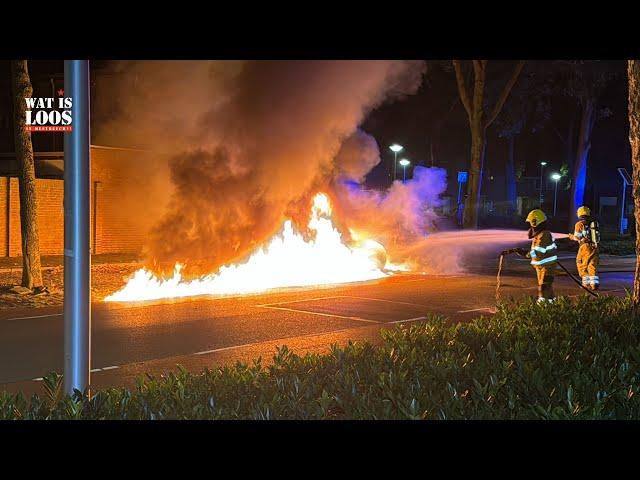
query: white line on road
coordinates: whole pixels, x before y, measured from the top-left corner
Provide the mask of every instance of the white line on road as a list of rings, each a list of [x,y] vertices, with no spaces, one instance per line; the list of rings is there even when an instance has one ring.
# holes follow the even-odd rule
[[[110,370],[119,368],[119,366],[106,366],[108,367],[96,368],[89,371],[92,373]]]
[[[281,305],[295,303],[312,302],[310,301],[326,300],[344,298],[356,299],[391,303],[402,304],[427,308],[429,307],[426,305],[418,304],[414,303],[381,299],[365,297],[354,296],[346,295],[335,295],[337,296],[320,297],[308,299],[297,300],[281,302],[277,302],[266,304],[256,305],[256,307],[268,308],[277,305]]]
[[[194,353],[190,355],[202,355],[224,351],[231,350],[263,344],[309,337],[325,335],[331,335],[351,330],[356,330],[369,327],[352,327],[324,332],[318,332],[295,336],[285,337],[277,339],[232,346],[225,347],[204,351]],[[378,322],[379,325],[403,323],[424,320],[428,317],[417,317],[413,318],[389,322]]]
[[[494,313],[494,310],[496,310],[492,307],[481,307],[483,308],[479,308],[466,310],[457,311],[457,313],[466,313],[480,311],[488,311],[492,313]]]
[[[281,305],[295,303],[307,302],[321,300],[340,298],[340,296],[327,296],[325,297],[320,297],[298,300],[287,301],[281,302],[277,302],[265,304],[256,305],[256,307],[267,307],[275,305]]]
[[[61,314],[53,314],[41,315],[31,316],[19,317],[3,319],[4,320],[0,319],[0,321],[7,321],[22,320],[29,319],[44,318],[49,317],[62,316],[63,314],[59,313]]]
[[[403,320],[399,320],[390,322],[385,322],[388,323],[393,324],[406,323],[423,320],[425,320],[428,318],[425,316],[420,316],[422,317],[417,317]]]
[[[348,298],[366,300],[382,302],[407,305],[420,307],[425,308],[429,308],[429,306],[425,305],[407,302],[382,299],[371,298],[367,297],[347,296],[339,296],[335,298]]]
[[[260,306],[263,308],[278,310],[287,311],[298,313],[307,313],[307,314],[323,316],[333,318],[338,318],[347,319],[364,322],[377,324],[381,322],[375,320],[365,319],[360,317],[339,315],[334,314],[322,313],[304,310],[298,309],[293,309],[282,307],[280,307],[265,305]]]

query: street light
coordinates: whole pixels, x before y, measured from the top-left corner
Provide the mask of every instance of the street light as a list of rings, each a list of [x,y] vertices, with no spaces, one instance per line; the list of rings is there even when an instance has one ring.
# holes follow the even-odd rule
[[[403,150],[403,146],[402,146],[398,144],[392,144],[392,145],[388,147],[394,152],[394,161],[393,176],[393,180],[397,179],[396,178],[397,162],[397,153]]]
[[[554,208],[553,212],[554,218],[556,214],[557,198],[557,190],[558,182],[561,178],[561,176],[559,173],[555,173],[551,175],[551,178],[555,181],[554,200]]]
[[[73,99],[72,111],[73,131],[64,134],[64,305],[63,309],[64,325],[64,392],[72,396],[75,389],[85,393],[90,383],[91,345],[91,318],[90,231],[90,212],[88,207],[90,196],[90,81],[88,60],[64,60],[64,93]]]
[[[403,183],[405,183],[406,179],[406,167],[411,163],[408,159],[404,158],[400,160],[399,163],[403,168]]]
[[[547,163],[548,162],[544,161],[540,162],[540,191],[539,198],[540,208],[542,208],[543,198],[543,170],[545,165],[546,167]]]

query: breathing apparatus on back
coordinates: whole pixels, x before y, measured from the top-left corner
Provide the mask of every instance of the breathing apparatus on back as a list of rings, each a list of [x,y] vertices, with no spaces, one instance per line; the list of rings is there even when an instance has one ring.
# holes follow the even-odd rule
[[[591,212],[589,207],[583,206],[577,210],[577,215],[584,223],[585,233],[585,237],[588,243],[592,244],[596,248],[599,246],[600,240],[599,222],[595,218],[591,217]]]

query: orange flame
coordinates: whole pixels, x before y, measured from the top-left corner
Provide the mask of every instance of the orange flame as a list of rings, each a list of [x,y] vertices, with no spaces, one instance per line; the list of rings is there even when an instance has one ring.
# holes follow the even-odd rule
[[[365,281],[389,276],[388,270],[407,270],[405,266],[388,263],[383,246],[371,239],[361,240],[351,247],[344,244],[340,234],[331,221],[331,206],[328,196],[319,192],[314,198],[308,228],[316,233],[312,240],[306,240],[293,226],[290,220],[285,222],[281,233],[273,237],[267,245],[254,252],[245,263],[221,267],[217,272],[189,281],[183,280],[181,274],[182,265],[176,264],[172,278],[160,279],[144,268],[138,270],[122,289],[105,298],[105,301],[137,301],[205,295],[220,295],[258,293],[277,288],[321,285]]]

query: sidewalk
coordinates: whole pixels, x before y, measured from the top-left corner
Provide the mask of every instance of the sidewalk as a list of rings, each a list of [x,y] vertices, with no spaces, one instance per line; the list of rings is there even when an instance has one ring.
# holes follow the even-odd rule
[[[20,284],[22,273],[22,258],[0,258],[0,309],[9,309],[19,307],[38,308],[48,306],[58,306],[63,304],[63,291],[64,277],[63,256],[43,256],[42,261],[43,282],[49,289],[49,295],[20,295],[10,292],[11,288]],[[92,299],[98,301],[122,287],[130,275],[142,266],[135,254],[100,254],[92,256],[91,279],[91,291]]]

